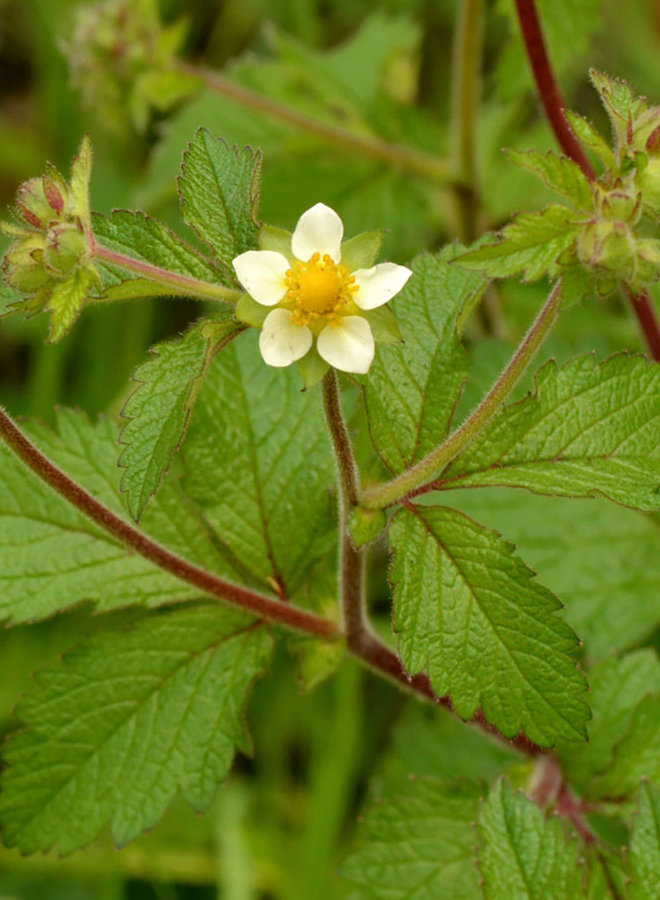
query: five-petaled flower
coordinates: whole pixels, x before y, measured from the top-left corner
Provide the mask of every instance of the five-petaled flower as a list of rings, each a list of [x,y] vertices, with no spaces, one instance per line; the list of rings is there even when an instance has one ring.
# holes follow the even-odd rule
[[[371,326],[362,313],[381,307],[401,290],[412,273],[407,267],[388,262],[350,271],[342,262],[343,224],[336,211],[319,202],[301,216],[291,237],[291,251],[288,255],[272,250],[253,250],[242,253],[232,261],[238,278],[249,295],[262,306],[274,307],[264,320],[259,343],[264,361],[270,366],[283,367],[302,359],[312,348],[315,337],[317,352],[325,362],[342,371],[361,374],[368,372],[374,356],[375,346]]]

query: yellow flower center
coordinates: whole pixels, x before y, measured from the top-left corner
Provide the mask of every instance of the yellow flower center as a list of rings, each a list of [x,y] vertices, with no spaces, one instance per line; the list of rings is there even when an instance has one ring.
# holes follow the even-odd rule
[[[332,322],[339,322],[344,307],[358,288],[354,276],[350,275],[345,266],[339,265],[326,253],[322,258],[320,253],[316,253],[306,262],[299,262],[286,272],[287,296],[294,303],[293,322],[298,325],[309,325],[321,317]]]

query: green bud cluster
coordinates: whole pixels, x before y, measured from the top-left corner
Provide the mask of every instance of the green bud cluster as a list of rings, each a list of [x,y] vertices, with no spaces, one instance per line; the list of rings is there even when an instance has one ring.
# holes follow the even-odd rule
[[[77,10],[70,36],[64,47],[69,63],[73,84],[81,91],[84,105],[95,112],[109,130],[122,135],[129,127],[142,132],[148,126],[152,111],[165,112],[177,103],[195,93],[200,84],[198,79],[176,70],[173,66],[175,56],[185,38],[186,26],[184,19],[164,28],[161,24],[156,0],[106,0],[97,4],[80,6]]]
[[[0,223],[0,228],[14,239],[3,259],[3,270],[8,283],[25,296],[22,306],[29,316],[48,308],[53,314],[51,338],[55,340],[62,336],[72,323],[91,288],[101,283],[93,261],[93,243],[88,189],[92,157],[91,146],[86,136],[74,162],[70,185],[50,163],[42,177],[30,179],[19,187],[14,210],[16,223]]]

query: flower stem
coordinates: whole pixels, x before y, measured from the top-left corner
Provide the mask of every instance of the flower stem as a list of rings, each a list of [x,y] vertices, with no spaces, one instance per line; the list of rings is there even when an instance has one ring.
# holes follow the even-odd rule
[[[534,76],[538,92],[547,116],[558,142],[566,155],[579,165],[588,179],[592,181],[596,179],[596,174],[570,125],[564,115],[565,104],[558,88],[549,59],[536,7],[534,0],[516,0],[516,6],[527,53]],[[643,333],[652,358],[660,361],[660,324],[647,294],[636,295],[626,287],[625,292]]]
[[[221,285],[189,277],[134,258],[113,250],[94,242],[93,247],[93,255],[98,260],[134,273],[145,279],[163,287],[165,293],[202,299],[235,303],[241,295],[241,291],[228,288]]]
[[[527,369],[555,323],[561,307],[562,289],[561,281],[558,281],[535,320],[506,367],[491,389],[463,424],[438,447],[416,465],[387,483],[375,485],[364,490],[359,503],[366,508],[381,508],[434,489],[436,479],[448,464],[458,456],[491,421]]]
[[[262,618],[323,639],[336,639],[340,637],[339,630],[333,622],[312,613],[226,581],[218,576],[176,555],[124,520],[103,504],[49,460],[30,440],[0,406],[0,435],[21,460],[41,479],[83,513],[124,544],[171,574],[209,594]]]
[[[375,137],[357,133],[310,116],[294,108],[232,81],[219,73],[178,60],[175,67],[184,73],[201,78],[209,89],[234,100],[246,107],[257,111],[280,121],[286,122],[336,145],[340,145],[369,157],[382,160],[403,171],[429,177],[443,184],[458,185],[460,180],[455,174],[451,165],[445,160],[409,147],[390,143]]]

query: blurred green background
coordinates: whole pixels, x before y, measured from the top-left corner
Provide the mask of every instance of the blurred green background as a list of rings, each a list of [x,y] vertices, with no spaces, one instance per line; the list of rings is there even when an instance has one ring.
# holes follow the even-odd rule
[[[256,750],[255,759],[240,758],[209,815],[200,819],[178,802],[155,831],[119,852],[105,839],[66,859],[30,858],[0,849],[0,900],[251,900],[345,897],[351,892],[334,873],[353,840],[354,821],[366,795],[405,773],[409,748],[395,736],[414,718],[419,740],[414,750],[415,767],[448,774],[495,771],[506,753],[436,712],[431,738],[426,714],[389,687],[350,663],[310,695],[296,690],[294,664],[283,649],[275,664],[276,676],[257,684],[248,715]],[[144,208],[186,234],[178,223],[175,180],[184,146],[201,124],[235,143],[261,145],[266,153],[261,211],[264,220],[291,228],[303,210],[320,199],[338,209],[350,233],[386,226],[385,258],[401,261],[460,236],[454,202],[446,187],[335,147],[205,90],[167,115],[155,116],[145,133],[112,134],[93,111],[82,110],[61,51],[78,0],[0,0],[0,202],[9,206],[19,182],[41,173],[46,159],[66,172],[83,134],[90,131],[95,151],[92,193],[93,209]],[[448,158],[450,151],[451,46],[458,4],[450,0],[204,0],[162,0],[163,18],[188,17],[187,59],[229,70],[233,78],[325,121]],[[0,400],[14,413],[51,419],[54,405],[79,405],[91,413],[119,414],[131,375],[152,343],[179,332],[203,310],[193,302],[156,300],[88,309],[72,333],[57,345],[46,344],[47,320],[15,317],[0,323]],[[489,4],[483,63],[483,103],[478,132],[480,222],[484,228],[500,225],[517,209],[539,207],[548,197],[533,179],[506,163],[500,147],[552,147],[552,137],[541,118],[507,0]],[[548,0],[540,5],[569,103],[606,130],[605,117],[585,76],[588,64],[628,78],[639,92],[660,97],[660,8],[655,0]],[[0,632],[0,723],[4,731],[12,730],[11,710],[32,672],[99,623],[83,608],[52,622]],[[468,334],[476,363],[470,398],[486,386],[533,315],[547,286],[506,284],[492,297],[490,312],[475,319]],[[569,309],[543,355],[564,358],[578,351],[595,349],[601,354],[641,347],[635,324],[618,297]],[[376,554],[372,564],[372,594],[386,613],[385,558]],[[369,788],[370,772],[381,773]]]

